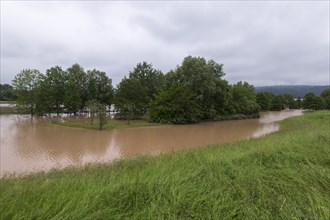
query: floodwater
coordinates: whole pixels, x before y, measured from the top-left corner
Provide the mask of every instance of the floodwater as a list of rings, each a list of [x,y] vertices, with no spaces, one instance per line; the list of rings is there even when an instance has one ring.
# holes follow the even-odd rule
[[[280,129],[276,122],[292,116],[302,115],[302,110],[287,110],[279,112],[268,112],[262,113],[260,119],[252,119],[231,121],[211,122],[207,122],[189,125],[167,125],[155,127],[120,129],[101,131],[72,128],[57,126],[45,123],[32,122],[29,117],[13,115],[0,115],[1,131],[1,159],[0,163],[1,167],[1,176],[10,173],[24,173],[44,170],[48,170],[52,168],[61,168],[72,165],[82,165],[87,163],[102,162],[107,162],[120,158],[137,155],[150,154],[156,154],[190,148],[194,148],[203,145],[222,143],[243,139],[247,139],[261,136]]]

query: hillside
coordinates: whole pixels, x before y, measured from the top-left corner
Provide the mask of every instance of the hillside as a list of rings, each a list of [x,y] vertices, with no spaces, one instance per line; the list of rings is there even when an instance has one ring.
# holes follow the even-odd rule
[[[289,94],[293,95],[295,97],[302,97],[307,93],[311,92],[319,96],[321,93],[323,91],[328,88],[329,88],[329,85],[320,86],[300,85],[282,85],[278,86],[269,86],[259,87],[255,87],[256,92],[270,92],[276,94],[276,95]]]

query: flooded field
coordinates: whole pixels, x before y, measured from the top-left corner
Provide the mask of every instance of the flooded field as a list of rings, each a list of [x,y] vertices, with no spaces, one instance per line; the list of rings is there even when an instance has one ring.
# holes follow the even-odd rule
[[[48,170],[52,168],[60,168],[71,165],[81,165],[91,162],[108,162],[119,158],[137,155],[150,154],[156,154],[190,148],[194,148],[203,145],[222,143],[243,139],[258,137],[277,130],[279,127],[276,122],[292,116],[302,115],[302,110],[288,110],[279,112],[270,112],[262,113],[260,119],[254,119],[230,121],[210,122],[188,125],[167,125],[155,127],[120,129],[101,131],[72,128],[57,126],[45,123],[32,122],[29,117],[25,117],[14,115],[0,115],[1,131],[1,176],[11,172],[21,173],[44,170]]]

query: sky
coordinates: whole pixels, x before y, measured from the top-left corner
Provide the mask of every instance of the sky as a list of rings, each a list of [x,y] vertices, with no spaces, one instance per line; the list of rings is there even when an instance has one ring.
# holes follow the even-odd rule
[[[10,83],[17,73],[24,69],[37,69],[44,73],[48,68],[58,65],[65,69],[76,63],[80,64],[86,70],[96,69],[106,72],[116,86],[139,62],[146,61],[165,73],[179,65],[186,56],[199,56],[224,64],[225,79],[232,83],[246,81],[256,86],[279,85],[329,85],[330,56],[329,33],[330,8],[329,1],[323,1],[158,1],[154,2],[148,1],[67,1],[1,1],[1,83]]]

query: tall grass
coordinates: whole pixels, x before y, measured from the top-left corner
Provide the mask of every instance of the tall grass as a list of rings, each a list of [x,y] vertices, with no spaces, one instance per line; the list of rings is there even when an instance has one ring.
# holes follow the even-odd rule
[[[121,160],[110,164],[88,165],[82,168],[68,168],[64,170],[33,174],[17,178],[8,177],[0,180],[1,219],[330,219],[330,145],[330,112],[317,112],[284,120],[280,125],[280,131],[261,138],[231,143],[218,146],[211,146],[153,157],[147,156]]]

